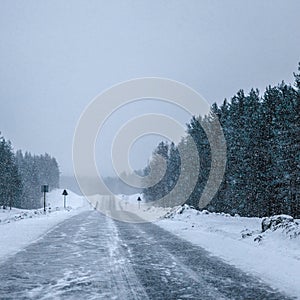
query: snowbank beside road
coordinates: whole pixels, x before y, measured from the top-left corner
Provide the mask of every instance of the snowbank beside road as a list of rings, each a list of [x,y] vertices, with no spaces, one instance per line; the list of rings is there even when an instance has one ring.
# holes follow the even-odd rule
[[[31,210],[25,210],[12,208],[12,210],[6,209],[0,209],[0,262],[19,251],[37,239],[42,235],[59,223],[85,210],[89,209],[89,205],[85,198],[68,191],[69,195],[67,197],[67,211],[63,207],[62,190],[58,189],[47,194],[47,211],[45,215],[43,209]]]
[[[84,196],[81,196],[69,190],[67,190],[68,194],[66,197],[66,204],[67,208],[76,209],[86,207],[88,207],[88,203]],[[57,208],[63,208],[64,203],[63,202],[63,197],[62,195],[63,189],[57,189],[48,194],[47,197],[47,206],[54,210]]]
[[[25,219],[32,218],[41,217],[45,217],[43,209],[32,209],[32,210],[12,208],[11,210],[8,208],[4,209],[0,208],[0,224],[5,224]],[[53,212],[64,211],[63,204],[63,198],[61,189],[56,189],[47,194],[46,200],[46,204],[47,214]],[[69,190],[68,193],[66,204],[68,211],[76,209],[77,210],[82,208],[87,207],[88,204],[84,197],[80,196],[76,194]]]
[[[225,261],[243,270],[260,278],[270,285],[290,295],[295,296],[300,299],[300,235],[293,238],[286,234],[284,229],[273,231],[266,231],[263,235],[261,239],[255,239],[261,231],[261,223],[262,219],[258,218],[230,217],[232,216],[225,214],[208,213],[207,211],[200,212],[185,206],[183,210],[181,207],[173,209],[167,216],[168,218],[157,222],[157,225],[185,239],[206,249],[213,255],[220,257]]]
[[[154,206],[144,201],[143,196],[142,194],[135,194],[131,195],[118,195],[115,197],[115,201],[117,209],[121,210],[121,211],[133,213],[146,222],[152,222],[160,219],[164,217],[166,213],[170,212],[170,208],[166,208]],[[140,201],[136,200],[140,197]]]

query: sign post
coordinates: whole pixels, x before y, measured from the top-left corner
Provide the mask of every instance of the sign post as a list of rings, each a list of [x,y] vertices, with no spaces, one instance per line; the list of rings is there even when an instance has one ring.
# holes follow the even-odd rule
[[[9,195],[9,201],[10,211],[12,208],[12,197],[10,193]]]
[[[64,209],[66,209],[66,197],[68,194],[67,190],[65,188],[62,194],[64,197]]]
[[[42,185],[41,187],[41,191],[44,195],[44,205],[43,203],[44,208],[44,212],[46,212],[46,194],[49,190],[49,186],[47,185]]]
[[[138,207],[140,210],[140,202],[142,201],[140,197],[137,198],[138,203]]]

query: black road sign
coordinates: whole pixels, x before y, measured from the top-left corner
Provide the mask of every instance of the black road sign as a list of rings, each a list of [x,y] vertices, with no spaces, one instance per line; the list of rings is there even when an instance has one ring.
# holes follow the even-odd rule
[[[67,196],[68,194],[68,192],[64,189],[63,193],[62,194],[62,195]]]
[[[41,192],[45,193],[48,192],[49,192],[49,186],[47,185],[41,185]]]

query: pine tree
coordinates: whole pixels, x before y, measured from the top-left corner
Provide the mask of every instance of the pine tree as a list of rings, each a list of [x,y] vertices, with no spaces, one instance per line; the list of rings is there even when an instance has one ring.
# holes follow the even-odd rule
[[[206,185],[212,166],[216,166],[218,155],[211,153],[210,142],[215,142],[214,137],[216,119],[221,124],[227,144],[227,161],[224,178],[218,192],[206,208],[217,212],[238,213],[244,216],[264,216],[283,213],[290,214],[295,217],[300,217],[300,74],[295,74],[295,88],[283,82],[277,86],[268,86],[262,97],[257,90],[252,89],[247,96],[242,89],[228,103],[226,99],[220,107],[216,104],[212,105],[212,113],[205,117],[194,116],[187,127],[187,136],[182,138],[178,145],[171,144],[168,151],[165,144],[161,143],[154,152],[153,158],[145,170],[145,174],[149,174],[151,166],[156,170],[151,173],[153,183],[158,178],[161,170],[161,162],[158,157],[162,155],[167,162],[167,170],[160,182],[143,191],[148,199],[158,199],[176,187],[175,180],[181,188],[176,190],[177,194],[171,196],[182,200],[188,195],[187,203],[197,207],[202,194],[206,189]],[[199,158],[200,168],[198,171],[195,162]],[[193,140],[196,145],[197,149],[193,151]],[[196,184],[191,183],[196,176]],[[209,133],[210,141],[205,134]],[[300,73],[300,62],[298,69]]]
[[[5,207],[10,206],[10,207],[19,205],[20,196],[21,192],[21,181],[15,159],[11,144],[8,140],[8,142],[2,137],[0,137],[0,205]]]
[[[22,182],[22,196],[21,198],[20,207],[30,209],[34,208],[38,208],[42,206],[41,197],[40,186],[45,184],[49,185],[49,191],[59,187],[59,170],[58,165],[55,159],[48,154],[37,156],[27,152],[23,155],[22,151],[18,150],[16,153],[16,158],[17,164],[21,178]]]

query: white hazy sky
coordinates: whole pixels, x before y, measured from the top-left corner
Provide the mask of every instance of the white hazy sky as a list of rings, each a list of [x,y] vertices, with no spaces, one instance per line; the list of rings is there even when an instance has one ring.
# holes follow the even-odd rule
[[[105,89],[122,81],[144,76],[165,77],[180,81],[192,87],[205,97],[210,103],[223,101],[224,97],[231,98],[241,87],[247,91],[253,86],[263,90],[269,84],[276,84],[282,80],[293,82],[293,72],[297,71],[297,65],[300,60],[300,0],[254,0],[191,0],[187,1],[166,0],[154,1],[132,0],[107,1],[95,0],[35,0],[0,0],[0,93],[1,109],[0,130],[5,137],[11,140],[15,148],[26,150],[39,154],[47,152],[56,157],[64,174],[72,174],[72,145],[73,133],[81,113],[91,99]],[[188,122],[188,116],[157,103],[125,108],[112,123],[111,129],[117,127],[123,117],[147,111],[170,112],[183,122]],[[135,167],[141,167],[151,151],[151,142],[137,143],[133,158]],[[114,133],[108,130],[99,144],[109,144]],[[102,155],[102,169],[109,174],[110,168],[106,155]],[[98,151],[105,153],[105,149],[100,145]]]

